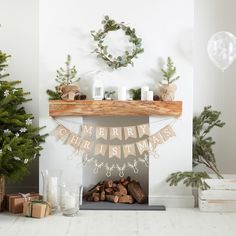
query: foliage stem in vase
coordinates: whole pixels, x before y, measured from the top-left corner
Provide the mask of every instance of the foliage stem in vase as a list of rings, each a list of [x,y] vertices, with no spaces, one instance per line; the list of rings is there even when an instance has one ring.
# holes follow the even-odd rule
[[[211,137],[207,136],[214,127],[222,127],[226,124],[220,120],[220,116],[221,112],[217,111],[211,109],[211,106],[209,106],[204,108],[203,112],[199,116],[195,116],[193,120],[193,153],[192,162],[193,168],[200,166],[204,166],[214,173],[219,178],[223,178],[219,171],[217,167],[215,156],[212,148],[215,143]],[[194,172],[196,171],[186,171],[184,172],[180,172],[172,173],[167,180],[171,186],[177,186],[181,182],[188,187],[199,188],[203,190],[210,188],[204,180],[205,179],[211,178],[206,171]]]

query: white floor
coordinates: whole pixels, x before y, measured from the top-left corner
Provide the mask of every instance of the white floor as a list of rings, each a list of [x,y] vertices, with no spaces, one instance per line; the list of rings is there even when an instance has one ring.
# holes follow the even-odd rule
[[[213,236],[236,236],[236,213],[205,213],[201,212],[197,209],[169,209],[165,212],[116,212],[106,211],[98,212],[86,211],[81,211],[79,216],[71,218],[58,215],[52,216],[42,219],[27,218],[22,216],[17,216],[6,213],[0,214],[0,236],[59,236],[64,235],[69,236],[73,235],[80,236],[160,236]]]

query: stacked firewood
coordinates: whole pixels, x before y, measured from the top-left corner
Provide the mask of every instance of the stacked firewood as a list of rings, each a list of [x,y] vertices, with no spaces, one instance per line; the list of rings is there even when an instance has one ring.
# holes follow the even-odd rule
[[[103,201],[107,201],[115,203],[127,203],[132,204],[136,202],[139,203],[146,203],[147,198],[139,182],[136,182],[129,177],[127,178],[122,178],[118,181],[108,180],[100,182],[93,187],[89,190],[87,192],[84,196],[85,200],[90,201],[96,202]]]

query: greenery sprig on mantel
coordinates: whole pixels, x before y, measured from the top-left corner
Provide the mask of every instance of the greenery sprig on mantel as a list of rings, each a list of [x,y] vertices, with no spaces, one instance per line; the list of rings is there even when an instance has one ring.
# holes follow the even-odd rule
[[[92,29],[91,34],[93,38],[97,44],[97,47],[93,52],[97,54],[97,57],[103,59],[107,64],[107,65],[113,69],[117,69],[123,67],[127,67],[128,65],[132,65],[133,67],[133,63],[132,59],[137,58],[137,55],[144,52],[144,50],[142,47],[142,39],[137,36],[136,33],[135,29],[125,25],[122,21],[122,23],[117,23],[113,20],[108,17],[110,16],[105,16],[103,20],[102,21],[103,28],[97,31],[97,32],[93,30]],[[129,37],[129,41],[132,45],[133,43],[133,48],[131,52],[127,51],[125,51],[124,55],[121,55],[117,57],[115,57],[109,53],[108,52],[108,46],[104,44],[104,40],[108,33],[113,31],[117,31],[118,30],[123,30],[125,34],[125,35]]]
[[[217,111],[211,109],[211,106],[209,106],[204,108],[203,112],[199,116],[195,116],[193,120],[193,155],[192,160],[193,168],[199,165],[203,165],[212,171],[219,178],[223,178],[218,169],[216,164],[216,160],[212,148],[215,143],[212,138],[208,136],[209,132],[215,127],[222,127],[226,124],[219,119],[221,112]],[[197,172],[191,171],[185,172],[176,172],[171,174],[167,181],[172,186],[177,186],[181,182],[188,187],[189,186],[205,190],[209,188],[208,184],[203,180],[210,177],[206,171]]]

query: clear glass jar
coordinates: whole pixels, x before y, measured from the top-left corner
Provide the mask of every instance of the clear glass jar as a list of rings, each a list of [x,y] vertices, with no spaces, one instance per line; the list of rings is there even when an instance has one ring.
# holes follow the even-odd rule
[[[46,201],[50,202],[52,207],[52,213],[56,213],[59,212],[60,208],[60,189],[62,173],[63,173],[62,170],[42,170],[41,172],[43,179],[43,200]]]
[[[63,183],[61,187],[61,210],[64,216],[75,216],[77,215],[79,211],[80,199],[80,187],[79,185],[75,185]]]

